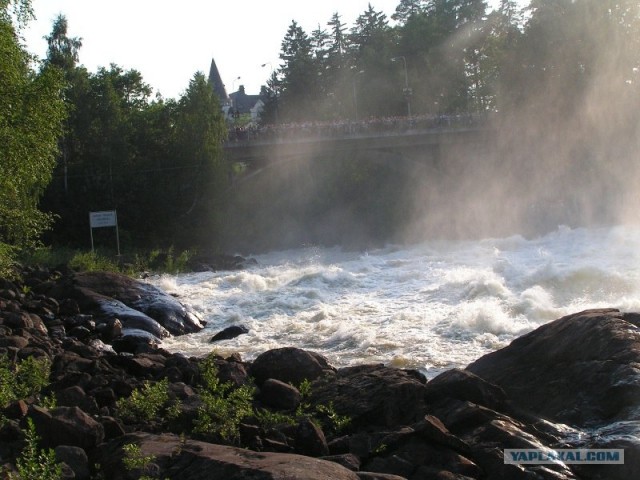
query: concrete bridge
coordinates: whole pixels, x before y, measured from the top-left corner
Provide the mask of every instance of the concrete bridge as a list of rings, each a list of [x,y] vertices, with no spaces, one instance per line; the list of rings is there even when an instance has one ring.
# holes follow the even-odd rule
[[[243,163],[251,170],[259,169],[274,163],[286,162],[298,159],[320,159],[351,152],[361,155],[368,152],[377,158],[384,157],[395,160],[399,159],[431,163],[436,162],[456,151],[486,152],[495,141],[495,130],[487,126],[467,126],[368,132],[352,134],[310,135],[291,135],[283,137],[261,138],[229,142],[225,146],[226,160],[232,163]]]

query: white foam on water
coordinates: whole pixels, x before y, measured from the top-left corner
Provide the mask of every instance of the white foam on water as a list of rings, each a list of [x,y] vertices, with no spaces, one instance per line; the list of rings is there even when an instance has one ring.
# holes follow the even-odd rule
[[[191,355],[203,355],[214,349],[221,353],[239,352],[249,359],[270,348],[295,346],[321,352],[336,366],[368,362],[380,362],[422,369],[430,375],[452,367],[463,367],[480,356],[506,345],[515,338],[561,316],[590,308],[613,307],[626,311],[640,311],[640,230],[636,227],[618,226],[613,228],[575,229],[564,227],[540,238],[526,239],[520,236],[474,241],[426,243],[408,247],[392,246],[366,252],[346,252],[336,248],[309,248],[271,253],[255,257],[258,264],[242,271],[227,271],[156,277],[149,280],[195,307],[209,324],[200,333],[167,339],[163,347]],[[219,330],[235,324],[246,324],[251,333],[212,345],[207,340]]]

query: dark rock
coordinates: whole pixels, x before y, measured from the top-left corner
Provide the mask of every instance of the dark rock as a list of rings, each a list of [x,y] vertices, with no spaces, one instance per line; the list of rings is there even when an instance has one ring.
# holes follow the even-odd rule
[[[59,406],[73,407],[76,406],[88,413],[97,413],[98,409],[98,406],[94,398],[88,397],[83,389],[79,386],[72,386],[56,393],[56,399]]]
[[[87,328],[82,326],[78,326],[69,330],[68,334],[73,337],[83,340],[87,339],[91,336],[92,332]]]
[[[119,480],[127,478],[122,463],[123,452],[121,447],[125,444],[136,443],[140,448],[141,454],[145,456],[153,455],[158,466],[157,478],[175,478],[197,480],[213,479],[238,480],[250,478],[256,480],[278,479],[333,480],[357,480],[358,476],[353,472],[335,463],[299,455],[284,453],[255,452],[233,447],[213,444],[187,439],[183,441],[177,436],[168,434],[158,435],[139,433],[113,440],[92,451],[90,459],[91,464],[100,464],[103,470],[109,472],[109,480]]]
[[[23,328],[30,329],[34,327],[33,322],[28,312],[22,311],[20,312],[13,312],[5,313],[3,323],[7,326],[13,329]]]
[[[436,417],[432,415],[426,415],[424,420],[416,424],[412,425],[412,429],[422,438],[429,441],[431,443],[435,443],[463,453],[468,453],[470,450],[469,445],[449,432],[443,423]]]
[[[29,410],[29,415],[33,420],[38,434],[41,438],[44,446],[52,448],[59,445],[66,445],[77,446],[88,451],[103,441],[104,437],[104,429],[98,422],[77,407],[59,407],[51,410],[47,410],[33,405]]]
[[[291,385],[275,379],[267,379],[263,384],[260,390],[260,399],[267,405],[278,409],[289,410],[295,410],[301,402],[301,395],[299,391]]]
[[[420,466],[414,473],[411,478],[411,480],[473,480],[478,477],[471,477],[459,474],[456,474],[444,469],[437,468],[425,466]]]
[[[346,454],[332,455],[321,457],[322,461],[323,460],[331,461],[339,464],[350,470],[354,471],[358,471],[360,467],[360,459],[356,456],[350,453],[344,453]]]
[[[304,419],[299,422],[296,432],[295,443],[296,454],[297,453],[308,456],[317,457],[325,456],[329,454],[329,449],[323,431],[314,423],[308,419]]]
[[[312,386],[311,402],[315,405],[328,405],[331,401],[338,414],[349,416],[354,426],[364,425],[393,426],[410,424],[422,420],[426,414],[424,400],[425,385],[411,375],[402,370],[381,365],[364,365],[355,367],[349,367],[338,370],[337,375],[316,381]]]
[[[627,419],[629,412],[637,408],[640,395],[640,370],[637,366],[640,362],[640,328],[625,319],[625,315],[614,309],[602,310],[593,310],[567,316],[544,325],[512,342],[509,346],[484,356],[467,367],[469,371],[501,387],[516,404],[536,414],[559,422],[577,425],[610,423],[614,418]]]
[[[177,335],[196,332],[204,328],[204,324],[190,307],[182,304],[172,296],[149,284],[123,275],[107,272],[85,272],[74,275],[73,281],[76,286],[76,298],[81,306],[84,303],[103,312],[107,311],[113,313],[113,306],[103,306],[106,298],[110,298],[129,308],[153,319],[172,334]],[[127,327],[127,321],[119,314],[114,314],[122,321],[124,326]],[[122,306],[118,306],[118,310],[122,310]]]
[[[454,398],[460,400],[467,400],[480,405],[496,410],[504,411],[507,407],[508,402],[507,397],[503,389],[494,385],[466,370],[453,369],[445,372],[437,376],[427,383],[425,390],[425,401],[428,403],[434,403]]]
[[[124,336],[117,338],[112,341],[112,346],[116,352],[138,353],[147,351],[158,345],[158,338],[148,332],[141,330],[127,330]]]
[[[211,343],[223,340],[227,340],[235,338],[240,335],[248,333],[249,329],[243,325],[236,325],[228,327],[221,331],[217,333],[210,339],[210,343]]]
[[[66,316],[72,316],[80,313],[80,308],[76,300],[68,298],[64,298],[59,304],[59,314]]]
[[[29,340],[23,337],[19,336],[2,336],[0,339],[0,347],[14,347],[18,349],[23,349],[29,344]]]
[[[413,473],[416,468],[417,467],[401,457],[395,455],[391,455],[387,457],[379,457],[375,458],[365,466],[366,470],[372,472],[397,475],[407,479]]]
[[[109,387],[104,387],[102,388],[97,388],[90,392],[99,407],[109,406],[110,407],[114,405],[117,399],[117,398],[113,389]]]
[[[116,319],[120,321],[123,327],[122,330],[125,335],[127,331],[140,330],[152,335],[157,339],[165,338],[170,335],[169,331],[153,318],[142,312],[130,307],[118,300],[113,299],[82,289],[77,289],[84,292],[86,296],[91,296],[96,303],[93,313],[107,321]]]
[[[244,365],[244,364],[232,361],[219,360],[221,361],[215,361],[218,368],[218,377],[221,382],[230,382],[236,386],[242,385],[246,383],[249,377],[249,375]]]
[[[121,422],[113,417],[107,416],[103,416],[99,418],[99,423],[103,426],[104,432],[104,440],[106,441],[123,436],[125,435],[125,431],[123,426]]]
[[[111,365],[119,367],[123,369],[133,376],[139,378],[152,378],[158,376],[164,369],[164,358],[161,356],[142,353],[134,356],[114,356],[109,358],[108,360]]]
[[[2,414],[7,418],[12,419],[20,419],[26,415],[28,410],[28,404],[22,399],[13,401],[2,410]]]
[[[261,443],[263,450],[267,452],[290,453],[294,453],[294,448],[289,445],[285,442],[266,437],[261,439]]]
[[[406,477],[401,476],[392,474],[385,473],[369,472],[359,471],[361,472],[356,472],[357,477],[361,480],[407,480]]]
[[[101,323],[96,327],[98,331],[101,336],[105,341],[110,342],[114,339],[122,335],[123,326],[121,321],[117,318],[111,318],[106,320],[106,322]]]
[[[55,454],[57,462],[63,462],[70,467],[74,474],[74,478],[81,480],[85,480],[90,478],[90,473],[88,461],[88,458],[85,452],[82,448],[65,445],[60,445],[55,448]]]
[[[249,374],[255,379],[257,384],[260,385],[266,380],[271,378],[295,385],[299,385],[304,380],[312,381],[321,376],[328,374],[332,374],[335,370],[329,365],[324,357],[316,353],[292,347],[285,347],[267,351],[261,354],[256,358],[251,366]]]
[[[192,270],[197,271],[209,271],[232,270],[237,270],[246,268],[249,266],[258,264],[255,259],[246,259],[243,257],[235,255],[212,253],[206,254],[207,253],[195,256],[189,260],[189,264]]]

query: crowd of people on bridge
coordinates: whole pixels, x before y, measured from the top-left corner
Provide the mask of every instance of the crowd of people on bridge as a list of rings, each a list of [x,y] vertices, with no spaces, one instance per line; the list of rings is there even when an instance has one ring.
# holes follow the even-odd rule
[[[229,131],[228,142],[233,143],[239,143],[259,141],[271,142],[276,141],[293,141],[299,139],[360,136],[393,134],[441,128],[473,126],[477,124],[486,117],[475,114],[461,114],[459,115],[416,115],[412,116],[372,117],[360,120],[346,120],[312,121],[259,125],[252,124],[242,127],[232,126]]]

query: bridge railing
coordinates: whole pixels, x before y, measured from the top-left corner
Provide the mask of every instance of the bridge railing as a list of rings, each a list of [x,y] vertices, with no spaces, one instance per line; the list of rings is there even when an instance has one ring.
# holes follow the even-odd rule
[[[260,126],[252,126],[230,129],[227,146],[267,143],[290,142],[329,138],[347,138],[405,134],[414,131],[424,131],[433,129],[452,128],[466,128],[479,125],[487,120],[487,116],[483,114],[466,114],[462,115],[418,115],[410,117],[372,117],[358,121],[346,120],[322,121],[313,121]]]

